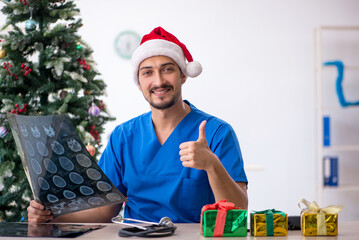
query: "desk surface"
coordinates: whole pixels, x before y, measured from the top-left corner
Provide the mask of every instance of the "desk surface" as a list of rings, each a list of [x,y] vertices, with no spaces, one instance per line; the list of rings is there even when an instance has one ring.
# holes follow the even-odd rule
[[[200,235],[200,224],[176,224],[177,229],[174,235],[170,237],[160,238],[156,239],[173,239],[190,240],[194,240],[198,239],[200,240],[207,239],[220,240],[218,239],[229,240],[249,239],[262,240],[270,240],[279,239],[283,240],[287,239],[292,240],[338,240],[336,239],[345,240],[359,240],[359,221],[355,222],[341,222],[339,225],[339,235],[330,237],[322,236],[312,237],[308,237],[302,236],[301,231],[289,231],[288,236],[282,237],[253,237],[248,233],[247,237],[240,237],[210,238],[206,238]],[[133,237],[129,238],[119,237],[118,232],[121,226],[117,224],[101,224],[106,225],[103,229],[95,230],[72,239],[79,239],[93,240],[104,239],[108,240],[129,239],[145,239],[143,238],[137,238]],[[68,238],[35,238],[1,237],[0,236],[0,240],[29,239],[33,240],[40,239],[38,240],[55,239],[70,239]]]

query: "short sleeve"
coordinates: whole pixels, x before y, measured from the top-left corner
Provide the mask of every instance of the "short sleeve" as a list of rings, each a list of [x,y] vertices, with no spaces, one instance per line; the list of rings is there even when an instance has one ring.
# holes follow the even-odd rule
[[[210,146],[211,150],[216,154],[229,174],[235,182],[248,182],[244,169],[244,165],[240,147],[236,134],[232,127],[227,123],[222,123],[216,130],[213,136]]]

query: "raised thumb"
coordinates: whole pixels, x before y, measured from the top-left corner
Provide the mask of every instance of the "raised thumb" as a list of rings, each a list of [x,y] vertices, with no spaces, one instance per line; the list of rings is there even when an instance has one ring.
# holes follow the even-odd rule
[[[206,143],[205,128],[207,121],[205,120],[203,121],[202,121],[199,127],[199,136],[197,140],[198,141],[205,141]]]

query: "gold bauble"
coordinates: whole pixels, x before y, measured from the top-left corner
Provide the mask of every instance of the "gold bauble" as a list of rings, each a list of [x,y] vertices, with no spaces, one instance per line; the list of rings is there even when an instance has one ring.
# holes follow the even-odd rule
[[[91,95],[92,94],[92,90],[84,90],[84,95]]]
[[[0,57],[1,59],[5,57],[6,57],[7,53],[5,49],[0,49]]]

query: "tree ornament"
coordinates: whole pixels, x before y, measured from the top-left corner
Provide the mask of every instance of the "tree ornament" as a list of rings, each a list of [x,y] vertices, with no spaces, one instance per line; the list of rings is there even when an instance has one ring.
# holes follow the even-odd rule
[[[80,45],[77,45],[76,49],[77,47],[77,50],[82,50],[84,48]]]
[[[84,90],[84,95],[91,95],[92,94],[92,90]]]
[[[59,96],[61,100],[64,100],[66,97],[68,93],[68,92],[64,90],[60,92]]]
[[[87,150],[91,156],[94,156],[96,151],[95,147],[89,144],[86,146],[86,148]]]
[[[92,136],[96,141],[99,145],[100,142],[100,135],[96,129],[95,130],[96,126],[94,125],[93,124],[90,128],[90,131],[89,131]]]
[[[91,65],[87,64],[86,60],[79,57],[77,60],[80,65],[83,65],[83,69],[86,70],[90,70],[90,66]]]
[[[2,59],[6,57],[7,53],[5,49],[1,49],[0,52],[0,58]]]
[[[35,20],[31,19],[30,19],[26,21],[25,24],[25,28],[27,31],[31,31],[35,30],[37,26],[37,22]]]
[[[29,106],[25,103],[22,109],[20,109],[19,104],[15,104],[15,109],[12,110],[11,113],[14,114],[18,115],[19,113],[23,113],[27,111],[27,106]]]
[[[22,64],[21,66],[22,70],[20,71],[24,72],[24,76],[27,76],[32,70],[32,69],[25,65],[27,64],[23,63]]]
[[[89,115],[95,117],[99,116],[99,115],[101,111],[99,107],[98,107],[94,104],[93,103],[89,110]]]
[[[100,101],[101,103],[100,107],[99,105],[100,110],[106,109],[105,108],[105,103],[104,105],[103,100]]]
[[[13,73],[14,72],[10,71],[10,68],[14,67],[12,66],[13,65],[8,62],[4,62],[3,64],[3,68],[7,71],[9,72],[11,77],[16,77],[14,78],[18,79],[18,75]]]
[[[8,133],[8,129],[3,126],[0,126],[0,136],[1,138],[5,138]]]
[[[25,29],[28,31],[33,31],[35,30],[37,26],[37,22],[36,21],[32,19],[33,8],[31,7],[29,8],[30,12],[30,19],[25,22]],[[26,1],[24,0],[24,5],[26,5]]]

